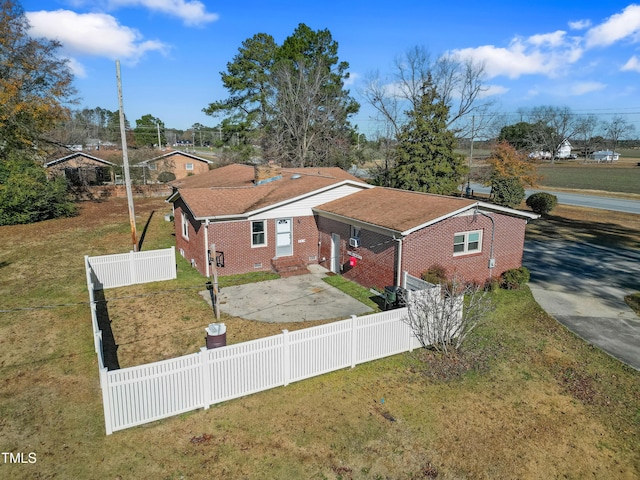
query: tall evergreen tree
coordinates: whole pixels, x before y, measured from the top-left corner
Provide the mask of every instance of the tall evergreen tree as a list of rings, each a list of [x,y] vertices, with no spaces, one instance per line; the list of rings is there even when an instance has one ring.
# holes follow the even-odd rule
[[[461,155],[455,153],[456,140],[453,133],[447,129],[447,121],[450,109],[439,95],[430,77],[428,77],[422,88],[422,93],[414,109],[408,112],[409,120],[402,128],[398,138],[398,144],[395,151],[396,166],[390,171],[389,182],[391,187],[422,192],[441,194],[452,194],[457,190],[468,170]]]

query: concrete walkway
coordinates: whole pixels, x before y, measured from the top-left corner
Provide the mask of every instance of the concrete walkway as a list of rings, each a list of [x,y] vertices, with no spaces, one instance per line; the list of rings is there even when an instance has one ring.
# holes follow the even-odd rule
[[[531,272],[530,288],[535,299],[544,310],[577,335],[633,368],[640,370],[640,318],[624,301],[624,295],[640,291],[640,252],[601,247],[589,244],[557,241],[549,242],[526,241],[523,263]]]
[[[246,319],[268,322],[296,322],[327,319],[345,319],[353,315],[357,315],[373,312],[371,308],[326,283],[321,279],[327,275],[327,270],[313,264],[309,270],[313,273],[243,285],[223,288],[220,293],[221,302],[220,307],[222,312]],[[204,290],[201,295],[210,303],[210,293]]]

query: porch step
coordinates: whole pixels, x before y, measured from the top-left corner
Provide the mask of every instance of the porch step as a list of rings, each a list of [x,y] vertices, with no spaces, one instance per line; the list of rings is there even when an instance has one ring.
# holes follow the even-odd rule
[[[271,262],[273,270],[282,277],[288,277],[296,275],[301,275],[310,273],[305,262],[301,257],[293,256],[289,257],[281,257],[272,259]]]

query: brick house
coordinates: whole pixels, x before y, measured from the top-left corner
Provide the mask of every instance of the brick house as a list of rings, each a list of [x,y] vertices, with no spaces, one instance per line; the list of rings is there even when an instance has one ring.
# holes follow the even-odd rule
[[[83,152],[75,152],[69,155],[55,159],[44,164],[49,176],[63,176],[73,185],[100,185],[113,183],[115,164],[106,160],[93,156]]]
[[[371,187],[339,168],[282,168],[273,165],[255,166],[233,164],[174,182],[175,191],[167,200],[173,204],[177,250],[205,277],[211,274],[208,249],[215,244],[219,275],[225,275],[269,270],[304,269],[309,264],[318,263],[318,228],[312,208]]]
[[[173,202],[177,248],[203,275],[210,276],[208,248],[214,243],[220,266],[217,273],[225,275],[293,267],[297,268],[316,263],[368,287],[402,286],[402,272],[418,276],[435,264],[444,267],[449,275],[455,274],[466,280],[484,281],[512,268],[521,267],[525,228],[528,221],[540,217],[535,214],[468,199],[420,193],[368,185],[338,168],[317,168],[283,169],[273,166],[254,167],[236,164],[223,167],[175,183],[175,191],[168,201]]]
[[[317,218],[321,259],[329,259],[326,267],[364,286],[382,288],[393,285],[402,286],[402,272],[418,276],[434,265],[444,266],[448,275],[456,275],[466,280],[482,282],[497,277],[506,270],[520,267],[523,253],[525,227],[528,221],[540,217],[535,214],[468,199],[427,194],[380,187],[374,187],[313,208]]]
[[[168,180],[180,180],[186,177],[203,173],[208,172],[213,161],[185,152],[179,151],[171,151],[160,156],[149,159],[138,163],[138,167],[143,167],[145,183],[148,182],[154,183],[158,182],[158,177],[161,173],[166,172],[173,174],[176,178]]]

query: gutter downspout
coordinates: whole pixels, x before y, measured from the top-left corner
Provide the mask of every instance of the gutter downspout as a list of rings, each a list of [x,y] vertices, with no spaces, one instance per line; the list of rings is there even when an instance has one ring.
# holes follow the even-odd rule
[[[396,239],[394,235],[393,239],[398,242],[398,250],[396,262],[396,280],[395,282],[396,286],[401,287],[402,279],[402,249],[403,241],[404,237],[397,238]]]
[[[495,222],[493,218],[490,214],[480,211],[477,205],[474,213],[482,215],[490,219],[492,224],[492,231],[490,249],[490,256],[488,268],[489,268],[489,279],[492,279],[492,271],[495,266],[494,249],[495,227]]]
[[[208,230],[210,223],[209,219],[206,219],[204,226],[205,227],[204,232],[204,240],[205,238],[204,247],[205,260],[206,270],[206,277],[210,277],[210,260],[209,243],[209,239]]]

